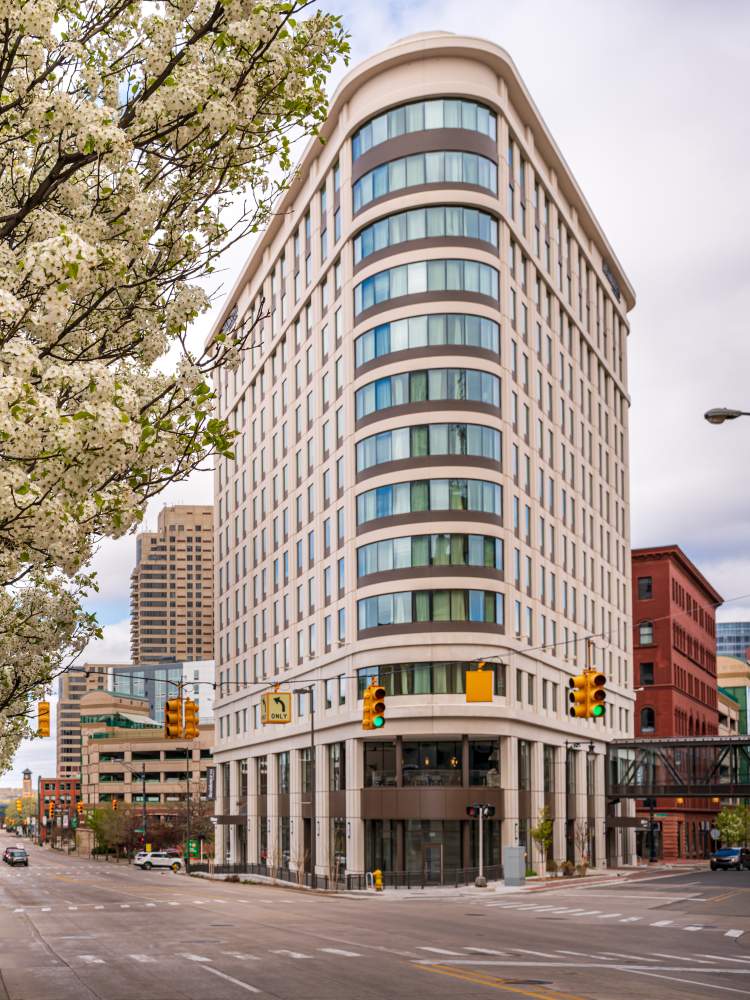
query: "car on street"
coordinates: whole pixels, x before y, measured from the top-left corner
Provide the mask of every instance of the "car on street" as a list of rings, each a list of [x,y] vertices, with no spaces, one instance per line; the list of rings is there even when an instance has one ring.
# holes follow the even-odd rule
[[[177,851],[171,850],[163,851],[141,852],[134,858],[133,864],[142,869],[147,870],[154,868],[170,868],[176,872],[182,868],[183,863]]]
[[[25,849],[13,847],[6,849],[3,856],[3,860],[7,863],[12,866],[20,865],[28,867],[29,861],[29,856]]]
[[[731,848],[722,848],[712,853],[710,859],[710,867],[712,871],[724,869],[733,869],[740,871],[743,867],[750,870],[750,849],[742,847],[733,847]]]

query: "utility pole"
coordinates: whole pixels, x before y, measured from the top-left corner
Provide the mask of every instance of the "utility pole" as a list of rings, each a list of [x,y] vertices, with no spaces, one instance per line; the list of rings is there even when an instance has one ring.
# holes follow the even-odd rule
[[[147,837],[147,817],[146,794],[146,778],[145,761],[144,763],[144,768],[142,772],[142,812],[143,844],[144,850],[146,849]]]

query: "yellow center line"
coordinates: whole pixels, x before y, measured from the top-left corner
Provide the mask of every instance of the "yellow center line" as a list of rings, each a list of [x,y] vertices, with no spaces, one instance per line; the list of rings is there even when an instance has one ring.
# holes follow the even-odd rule
[[[491,988],[536,1000],[586,1000],[586,998],[576,995],[547,989],[543,987],[544,993],[522,988],[518,985],[514,985],[505,980],[478,972],[473,972],[454,969],[449,966],[435,965],[419,965],[419,969],[444,975],[477,985],[487,986]]]
[[[701,902],[711,904],[728,899],[738,894],[750,891],[750,889],[744,888],[736,888],[736,889],[728,891],[724,893],[701,901]]]

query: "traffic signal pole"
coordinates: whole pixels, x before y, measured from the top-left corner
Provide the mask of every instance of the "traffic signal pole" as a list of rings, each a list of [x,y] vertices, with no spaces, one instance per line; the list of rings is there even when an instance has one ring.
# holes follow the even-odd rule
[[[487,883],[483,871],[484,865],[483,842],[483,829],[484,809],[483,805],[479,811],[478,823],[479,839],[479,873],[474,885],[478,887],[485,887]]]

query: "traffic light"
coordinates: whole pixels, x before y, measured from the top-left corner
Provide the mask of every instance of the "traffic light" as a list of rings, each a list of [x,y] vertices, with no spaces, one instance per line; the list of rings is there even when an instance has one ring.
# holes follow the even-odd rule
[[[606,698],[606,676],[594,669],[586,669],[583,673],[569,679],[569,700],[570,706],[569,713],[572,718],[599,718],[604,716],[606,709],[604,702]]]
[[[380,729],[385,726],[385,688],[372,680],[364,692],[363,702],[362,728],[366,730]]]
[[[82,816],[83,812],[84,805],[82,800],[78,800],[76,804],[76,811],[78,815],[78,816]]]
[[[48,814],[50,819],[54,818],[55,808],[55,803],[51,800],[48,804]]]
[[[16,802],[16,810],[19,815],[21,815],[22,811],[22,799],[17,797]]]
[[[172,698],[167,700],[165,704],[164,721],[164,734],[167,739],[178,739],[182,738],[182,702],[181,698]]]
[[[38,704],[38,726],[37,735],[40,737],[50,737],[50,703],[41,700]]]
[[[576,676],[569,679],[569,700],[570,706],[569,713],[571,717],[578,718],[584,718],[588,717],[587,703],[587,681],[585,673]]]
[[[114,797],[111,801],[111,806],[113,811],[117,811],[118,807],[118,800]]]
[[[198,704],[189,698],[185,700],[184,709],[184,730],[183,735],[185,740],[192,740],[198,737],[199,733],[199,719]]]

